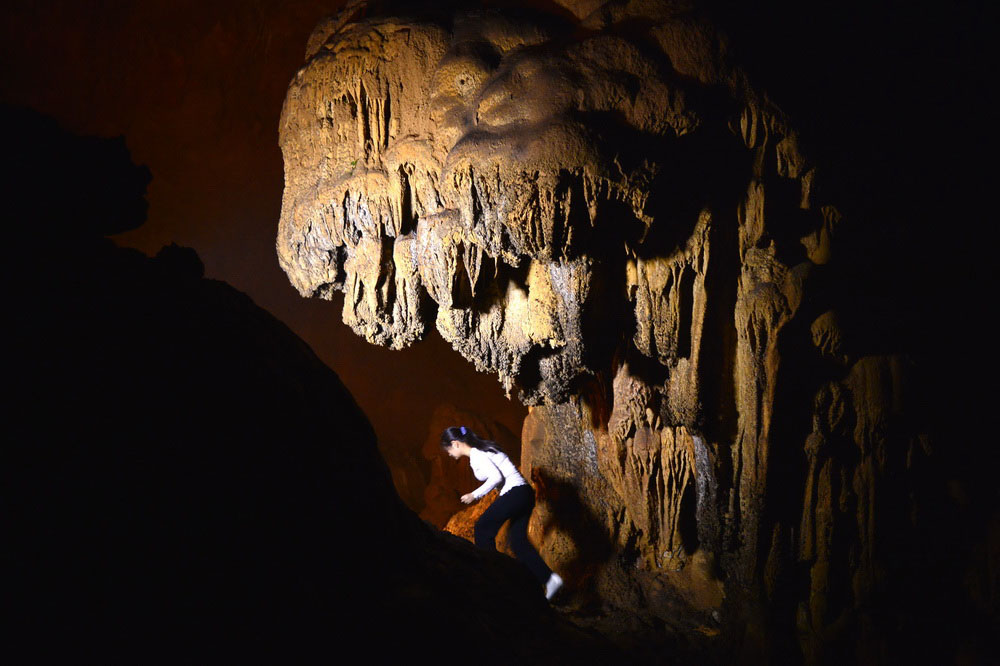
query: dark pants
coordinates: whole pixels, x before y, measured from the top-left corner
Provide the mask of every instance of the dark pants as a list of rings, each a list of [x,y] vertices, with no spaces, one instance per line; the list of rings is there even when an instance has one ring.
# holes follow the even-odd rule
[[[517,559],[524,564],[541,583],[545,583],[549,578],[551,571],[528,540],[527,529],[535,498],[533,489],[528,485],[522,485],[513,488],[497,498],[476,522],[474,530],[475,545],[484,549],[496,551],[495,540],[497,533],[505,521],[510,520],[508,535],[511,547]]]

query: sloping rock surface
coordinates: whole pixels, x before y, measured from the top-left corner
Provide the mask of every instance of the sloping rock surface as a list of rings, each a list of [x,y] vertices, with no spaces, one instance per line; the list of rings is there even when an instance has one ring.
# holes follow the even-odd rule
[[[339,379],[287,328],[227,284],[205,279],[194,251],[170,245],[154,258],[118,248],[98,234],[106,209],[83,209],[44,173],[20,179],[18,191],[5,190],[19,220],[43,199],[52,213],[16,231],[20,254],[5,265],[9,278],[29,276],[11,295],[12,324],[5,376],[12,391],[2,468],[8,608],[12,609],[6,648],[39,661],[175,663],[192,658],[213,661],[341,660],[357,654],[377,662],[434,649],[438,662],[458,662],[487,644],[495,661],[615,659],[613,650],[555,617],[528,573],[506,557],[490,556],[421,522],[398,501],[370,426]],[[76,138],[31,113],[4,109],[4,121],[23,130],[7,155],[11,167],[33,155],[39,161],[81,149],[110,172],[72,173],[105,190],[109,204],[141,200],[143,182],[117,143]],[[104,149],[118,155],[101,162]]]

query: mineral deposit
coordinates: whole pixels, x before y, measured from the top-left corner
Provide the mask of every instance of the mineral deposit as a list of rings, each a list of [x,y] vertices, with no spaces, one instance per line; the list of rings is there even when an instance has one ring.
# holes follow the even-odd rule
[[[867,611],[891,563],[886,543],[905,533],[910,500],[919,492],[907,471],[928,453],[929,442],[907,428],[904,358],[857,354],[841,325],[830,277],[850,262],[850,249],[836,245],[843,214],[791,119],[730,59],[726,38],[688,1],[561,2],[570,13],[558,16],[526,11],[462,10],[449,14],[378,16],[357,3],[312,35],[305,64],[290,83],[280,125],[286,184],[276,247],[281,265],[302,296],[328,298],[334,289],[345,292],[343,320],[371,343],[402,349],[435,328],[457,351],[532,408],[522,433],[522,469],[538,489],[540,504],[532,530],[553,568],[567,573],[567,588],[595,592],[607,607],[641,608],[670,621],[664,589],[685,600],[709,632],[718,621],[740,628],[749,652],[780,654],[768,636],[782,635],[809,657],[873,632]]]

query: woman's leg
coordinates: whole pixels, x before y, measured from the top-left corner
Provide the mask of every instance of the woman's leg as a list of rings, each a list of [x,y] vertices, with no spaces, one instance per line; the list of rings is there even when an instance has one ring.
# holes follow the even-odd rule
[[[543,585],[549,578],[551,571],[531,544],[527,536],[527,529],[534,503],[534,492],[530,486],[522,485],[512,489],[505,494],[499,496],[477,521],[474,528],[474,538],[477,546],[490,551],[496,551],[495,538],[504,521],[511,520],[508,533],[511,547],[517,559],[524,564]]]
[[[474,530],[474,541],[477,546],[486,550],[496,551],[495,538],[503,523],[515,516],[523,509],[518,505],[523,503],[523,497],[518,503],[518,498],[510,496],[513,490],[498,497],[486,510],[475,523]]]
[[[508,533],[512,549],[517,559],[527,567],[540,583],[546,583],[552,572],[529,541],[527,534],[527,529],[534,503],[534,493],[530,486],[520,486],[511,490],[508,494],[517,492],[527,498],[519,503],[520,511],[512,518]]]

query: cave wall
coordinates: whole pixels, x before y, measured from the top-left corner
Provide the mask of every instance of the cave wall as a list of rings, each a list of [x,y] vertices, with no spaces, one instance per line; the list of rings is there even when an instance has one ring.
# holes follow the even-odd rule
[[[673,618],[678,604],[707,624],[720,621],[744,658],[821,661],[831,654],[863,661],[884,659],[916,625],[896,556],[917,543],[932,441],[916,424],[907,357],[861,345],[848,285],[855,249],[837,240],[846,226],[837,176],[814,161],[795,124],[730,57],[727,38],[690,2],[561,3],[566,12],[459,10],[436,13],[372,12],[362,1],[319,26],[308,43],[306,62],[289,86],[280,126],[286,184],[276,246],[281,265],[302,296],[328,298],[334,289],[345,292],[343,321],[372,343],[401,349],[426,336],[432,324],[454,349],[531,407],[521,435],[522,467],[542,500],[531,529],[547,558],[575,590],[605,605]]]

